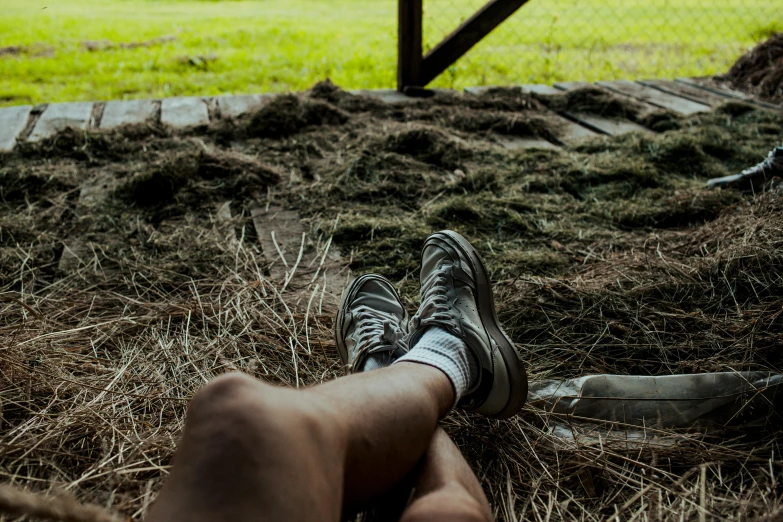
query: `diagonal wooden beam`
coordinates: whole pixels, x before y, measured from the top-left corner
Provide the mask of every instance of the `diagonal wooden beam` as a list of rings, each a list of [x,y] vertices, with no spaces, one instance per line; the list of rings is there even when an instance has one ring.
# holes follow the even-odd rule
[[[529,0],[491,0],[435,47],[428,52],[422,60],[419,86],[425,86],[445,70],[483,38],[525,4]]]

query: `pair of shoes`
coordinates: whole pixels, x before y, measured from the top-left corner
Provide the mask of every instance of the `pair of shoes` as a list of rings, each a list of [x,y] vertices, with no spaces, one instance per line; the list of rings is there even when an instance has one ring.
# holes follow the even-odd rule
[[[768,156],[761,162],[745,170],[738,174],[708,180],[707,187],[724,186],[741,186],[745,185],[752,187],[755,182],[764,182],[776,176],[780,177],[783,176],[783,147],[778,147],[769,152]]]
[[[380,275],[370,274],[357,278],[344,293],[335,324],[335,339],[342,360],[349,372],[361,371],[369,356],[386,355],[389,360],[395,360],[413,348],[427,329],[435,327],[443,330],[463,341],[479,368],[476,376],[457,405],[461,408],[495,418],[509,418],[522,408],[527,396],[527,378],[513,343],[503,331],[497,318],[489,277],[477,252],[464,237],[452,231],[441,231],[427,238],[422,251],[421,284],[421,304],[416,314],[408,322],[408,315],[393,285]]]

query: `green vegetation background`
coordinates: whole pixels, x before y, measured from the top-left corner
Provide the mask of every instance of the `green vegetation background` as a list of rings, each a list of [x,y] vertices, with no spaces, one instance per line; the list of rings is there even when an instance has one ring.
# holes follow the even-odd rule
[[[396,60],[396,0],[251,0],[229,1],[181,0],[0,0],[0,105],[67,101],[302,90],[327,77],[345,89],[394,87]],[[629,78],[695,76],[724,72],[739,55],[762,38],[783,27],[778,11],[770,0],[533,0],[434,83],[438,87]],[[479,7],[484,0],[425,0],[425,46],[430,47]]]

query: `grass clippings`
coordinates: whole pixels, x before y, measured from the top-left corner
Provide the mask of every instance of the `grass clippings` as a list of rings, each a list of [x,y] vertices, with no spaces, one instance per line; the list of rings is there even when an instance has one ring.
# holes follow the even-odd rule
[[[494,282],[500,317],[535,380],[602,373],[655,375],[715,371],[782,370],[780,314],[783,300],[783,193],[774,184],[754,195],[705,188],[706,179],[736,172],[755,162],[783,138],[781,115],[731,104],[710,113],[675,119],[679,128],[657,133],[595,138],[561,150],[506,150],[492,139],[507,129],[481,123],[497,117],[534,119],[556,137],[547,102],[518,92],[491,92],[473,99],[445,93],[407,105],[389,106],[321,84],[308,94],[282,97],[246,117],[180,132],[151,124],[108,131],[68,131],[0,157],[0,395],[2,406],[0,475],[7,482],[39,492],[59,488],[132,519],[141,520],[167,474],[191,395],[214,376],[236,370],[280,385],[305,387],[343,374],[331,333],[338,296],[325,294],[310,275],[290,282],[274,279],[256,234],[252,211],[273,205],[299,212],[313,244],[330,244],[356,272],[376,271],[395,281],[411,311],[417,306],[419,249],[430,232],[449,227],[466,235],[482,254]],[[752,519],[780,512],[780,426],[705,434],[651,428],[649,440],[631,442],[616,434],[596,441],[558,436],[543,411],[528,405],[519,416],[503,422],[457,412],[443,422],[477,473],[500,520],[630,519],[643,514],[661,520],[708,518]],[[83,188],[111,178],[101,197],[84,197]],[[228,200],[232,216],[218,223],[217,213]],[[72,265],[60,263],[65,250],[77,256]],[[226,242],[225,225],[237,240]]]
[[[783,103],[783,31],[771,36],[766,40],[738,59],[728,72],[718,78],[729,82],[733,87],[753,94],[764,100],[774,103]]]

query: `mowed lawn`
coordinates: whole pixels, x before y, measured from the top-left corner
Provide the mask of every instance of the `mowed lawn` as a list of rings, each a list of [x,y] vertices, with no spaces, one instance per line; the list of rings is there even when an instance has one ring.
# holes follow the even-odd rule
[[[229,1],[187,0],[0,0],[0,105],[68,101],[303,90],[326,77],[345,88],[384,88],[396,85],[396,0],[251,0]],[[511,19],[432,84],[441,87],[583,80],[707,75],[726,70],[739,54],[775,30],[783,30],[783,22],[774,1],[764,0],[532,0]],[[425,0],[425,45],[430,47],[482,4],[482,0]]]

